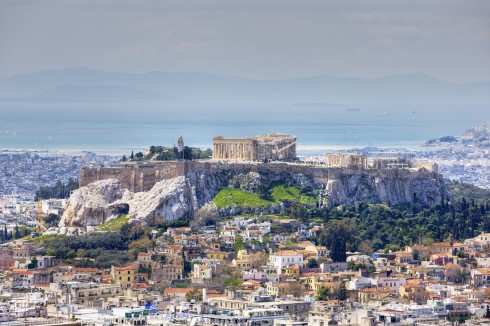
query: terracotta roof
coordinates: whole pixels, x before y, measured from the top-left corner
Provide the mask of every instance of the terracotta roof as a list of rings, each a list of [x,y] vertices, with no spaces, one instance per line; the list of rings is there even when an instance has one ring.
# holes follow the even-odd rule
[[[443,267],[446,268],[460,268],[460,266],[456,264],[450,263],[445,264]]]
[[[131,285],[131,288],[134,289],[149,289],[152,287],[148,284],[140,283],[135,283]]]
[[[379,311],[381,313],[402,313],[405,311],[401,310],[388,309]]]
[[[28,271],[26,269],[22,269],[14,268],[13,270],[12,268],[12,272],[16,273],[14,272]]]
[[[295,265],[292,265],[286,268],[287,269],[299,270],[300,268],[298,264],[293,264]]]
[[[359,292],[366,292],[370,293],[383,292],[393,292],[394,294],[394,290],[389,287],[379,287],[377,288],[364,288],[359,290]]]
[[[115,271],[121,271],[130,270],[134,270],[138,269],[138,266],[136,265],[127,265],[129,266],[121,267],[115,267]]]
[[[19,271],[15,273],[18,273],[16,274],[23,275],[33,275],[33,272],[31,271]]]
[[[450,256],[446,254],[434,254],[430,256],[432,257],[431,258],[435,259],[440,258],[447,258]]]
[[[169,294],[186,294],[191,291],[195,289],[193,288],[166,288],[164,291],[164,293]]]
[[[447,242],[436,242],[431,245],[433,247],[451,247],[449,242],[445,241]],[[457,247],[466,246],[465,244],[457,242],[454,242],[452,247]]]
[[[94,273],[98,272],[98,269],[96,268],[74,268],[72,269],[76,272],[85,273]]]
[[[478,268],[477,271],[484,275],[490,275],[490,268]]]
[[[144,252],[139,252],[137,256],[140,257],[148,257],[152,255]]]
[[[321,274],[317,272],[302,272],[301,275],[303,277],[318,276]]]
[[[271,254],[271,256],[302,256],[301,254],[294,250],[284,250],[282,251],[281,251]]]

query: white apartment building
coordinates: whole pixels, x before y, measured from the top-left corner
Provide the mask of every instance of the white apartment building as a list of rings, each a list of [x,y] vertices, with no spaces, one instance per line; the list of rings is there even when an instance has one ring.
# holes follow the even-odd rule
[[[274,253],[272,253],[269,258],[270,264],[274,267],[279,271],[286,267],[297,264],[301,269],[303,266],[303,255],[294,250],[285,250]]]

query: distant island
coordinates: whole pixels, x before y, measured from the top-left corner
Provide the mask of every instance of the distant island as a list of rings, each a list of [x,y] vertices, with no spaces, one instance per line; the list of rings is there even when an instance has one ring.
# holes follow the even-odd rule
[[[437,145],[454,144],[469,145],[478,147],[483,148],[490,148],[490,122],[486,123],[472,127],[465,131],[464,136],[457,137],[449,135],[429,140],[425,142],[425,145],[432,146]]]

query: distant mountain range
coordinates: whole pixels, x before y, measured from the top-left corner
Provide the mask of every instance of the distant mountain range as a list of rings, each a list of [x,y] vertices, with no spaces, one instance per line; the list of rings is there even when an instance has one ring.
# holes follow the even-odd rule
[[[158,102],[181,101],[269,101],[307,104],[312,103],[396,103],[401,104],[428,103],[488,103],[490,99],[490,81],[486,81],[464,84],[445,82],[423,74],[400,75],[369,79],[350,77],[344,78],[328,75],[279,80],[255,79],[222,76],[196,72],[171,73],[167,72],[150,72],[142,74],[111,72],[82,68],[50,70],[29,74],[22,74],[0,78],[0,101],[99,102]]]

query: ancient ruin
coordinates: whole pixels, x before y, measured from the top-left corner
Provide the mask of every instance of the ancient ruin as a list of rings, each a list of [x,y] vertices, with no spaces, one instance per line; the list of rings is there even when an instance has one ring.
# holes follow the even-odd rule
[[[225,138],[221,136],[213,138],[213,159],[216,160],[255,161],[284,160],[292,160],[296,158],[296,136],[292,136],[287,134],[273,133],[254,137],[240,138]]]
[[[367,168],[367,155],[363,154],[353,153],[327,153],[325,157],[325,162],[327,167],[341,167],[348,168],[352,167]]]

